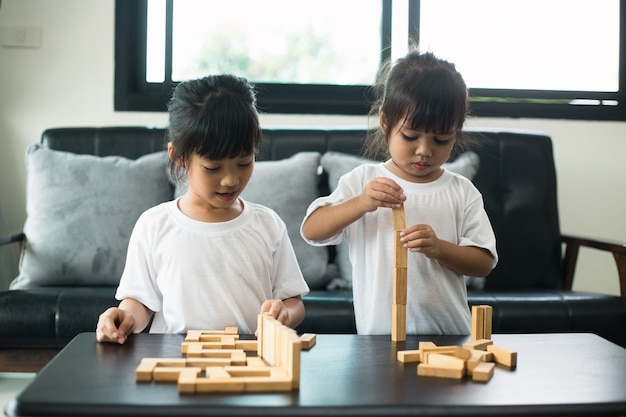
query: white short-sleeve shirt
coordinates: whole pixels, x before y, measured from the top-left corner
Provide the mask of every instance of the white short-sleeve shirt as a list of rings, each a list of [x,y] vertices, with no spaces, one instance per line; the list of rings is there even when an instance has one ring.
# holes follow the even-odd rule
[[[242,213],[234,220],[218,223],[207,223],[194,220],[181,213],[175,200],[151,208],[140,216],[131,235],[126,263],[116,294],[116,299],[133,298],[155,312],[150,331],[154,333],[183,333],[190,329],[222,329],[228,326],[238,326],[241,334],[251,334],[255,332],[261,305],[266,299],[284,299],[308,293],[309,289],[302,275],[284,223],[274,211],[264,206],[244,201]]]

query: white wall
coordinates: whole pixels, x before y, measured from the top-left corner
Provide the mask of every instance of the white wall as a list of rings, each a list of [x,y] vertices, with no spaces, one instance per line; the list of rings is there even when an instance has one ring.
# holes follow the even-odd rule
[[[6,219],[7,229],[0,232],[20,230],[25,220],[25,171],[23,162],[26,148],[40,139],[41,133],[45,128],[63,126],[147,125],[165,125],[166,113],[113,112],[114,50],[114,0],[2,0],[0,11],[0,26],[33,25],[42,27],[42,47],[35,49],[0,48],[0,206]],[[467,124],[472,127],[495,127],[540,130],[548,133],[553,137],[558,179],[561,226],[564,233],[588,235],[626,241],[626,165],[623,160],[626,155],[626,123],[527,119],[473,119]],[[616,268],[610,255],[593,250],[583,250],[580,256],[574,289],[612,294],[619,294]],[[286,115],[263,115],[261,121],[265,125],[367,125],[366,117]]]

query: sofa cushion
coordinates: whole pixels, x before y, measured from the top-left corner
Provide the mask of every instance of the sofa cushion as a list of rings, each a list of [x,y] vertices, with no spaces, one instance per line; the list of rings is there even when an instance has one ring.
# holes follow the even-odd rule
[[[172,198],[172,188],[165,171],[167,156],[163,151],[146,155],[136,160],[116,156],[100,157],[53,150],[37,144],[29,147],[26,156],[27,182],[27,219],[24,226],[26,241],[20,264],[20,273],[11,284],[11,290],[45,286],[100,285],[117,285],[123,270],[130,234],[137,219],[144,210]]]
[[[321,163],[324,170],[328,176],[329,185],[331,192],[335,190],[342,175],[350,171],[360,165],[366,163],[379,163],[378,161],[354,155],[331,151],[323,153],[321,159]],[[334,289],[339,288],[347,289],[351,288],[351,283],[352,269],[349,257],[349,250],[347,242],[341,242],[336,248],[336,264],[339,270],[340,277],[333,280],[330,284]],[[450,171],[460,174],[471,180],[472,180],[478,169],[479,165],[479,156],[473,152],[465,152],[457,157],[454,161],[445,163],[444,167]],[[469,277],[466,280],[469,286],[481,288],[483,284],[484,279]]]
[[[321,154],[317,152],[302,152],[285,159],[268,161],[257,161],[250,181],[240,196],[245,200],[264,205],[274,210],[284,221],[305,280],[311,289],[323,288],[327,283],[328,252],[326,248],[316,247],[307,244],[302,238],[299,231],[300,225],[309,205],[318,195],[318,172]],[[185,193],[187,184],[183,181],[176,184],[175,196],[179,196]]]

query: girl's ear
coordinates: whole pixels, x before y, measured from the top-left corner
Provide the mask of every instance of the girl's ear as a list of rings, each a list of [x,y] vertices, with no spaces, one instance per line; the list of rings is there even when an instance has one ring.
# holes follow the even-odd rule
[[[178,160],[174,160],[174,154],[175,148],[174,150],[174,145],[172,142],[168,142],[167,147],[167,151],[169,159],[177,166],[179,167],[183,167],[183,164],[180,158]]]
[[[387,134],[388,122],[387,116],[385,114],[381,106],[380,108],[379,106],[379,122],[381,130],[385,135]]]

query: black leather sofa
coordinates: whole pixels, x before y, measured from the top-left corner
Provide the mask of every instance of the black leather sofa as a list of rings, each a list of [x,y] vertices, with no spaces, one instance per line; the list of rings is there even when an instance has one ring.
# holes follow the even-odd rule
[[[496,234],[500,261],[481,289],[469,289],[469,305],[487,304],[493,306],[493,332],[500,333],[591,332],[626,347],[626,247],[623,243],[561,235],[557,203],[556,176],[550,136],[539,132],[482,129],[467,132],[480,138],[480,146],[473,150],[480,156],[480,166],[473,180],[484,196],[485,204]],[[99,314],[108,307],[116,304],[113,286],[48,286],[0,292],[0,371],[35,370],[80,332],[93,331]],[[51,128],[43,133],[40,143],[49,148],[82,154],[119,155],[134,159],[142,155],[163,149],[164,129],[148,127]],[[362,129],[338,128],[265,128],[263,143],[258,160],[280,160],[302,151],[328,152],[332,151],[355,155],[360,153],[366,131]],[[320,288],[305,296],[306,318],[298,328],[300,332],[327,333],[355,333],[351,291]],[[578,249],[581,245],[611,251],[618,266],[621,296],[571,291]],[[0,237],[0,244],[24,244],[29,238],[19,231],[13,235]],[[319,194],[329,193],[328,176],[321,172],[319,179]],[[329,247],[329,262],[334,262],[335,248]]]

